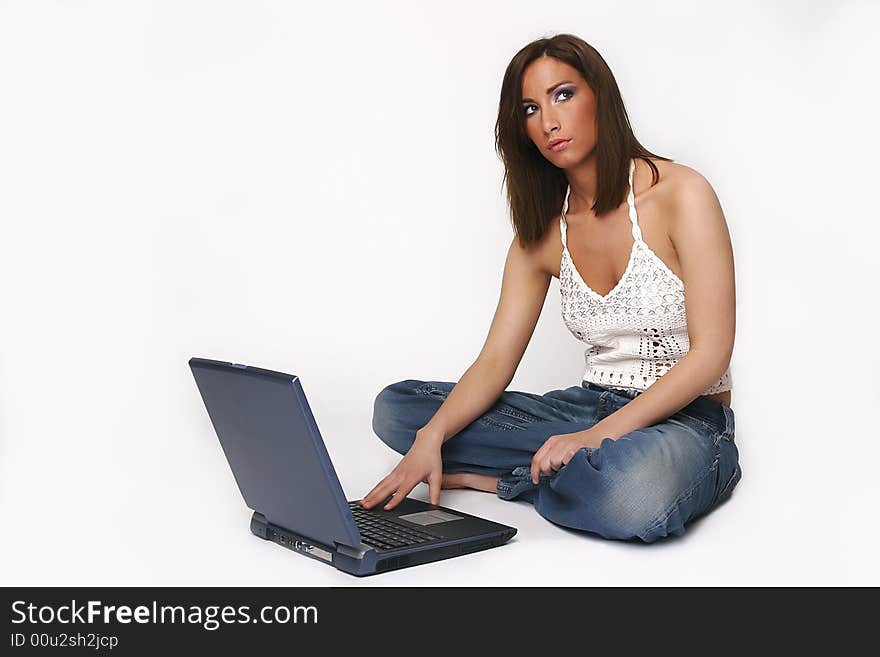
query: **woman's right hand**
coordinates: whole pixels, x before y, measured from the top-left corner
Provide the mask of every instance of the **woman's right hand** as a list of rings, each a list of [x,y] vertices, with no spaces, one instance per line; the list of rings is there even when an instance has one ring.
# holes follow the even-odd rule
[[[442,479],[441,438],[417,432],[415,441],[398,465],[365,496],[360,501],[361,507],[368,508],[385,500],[393,494],[393,499],[384,506],[385,511],[393,509],[408,495],[417,484],[423,482],[428,484],[430,504],[439,505]]]

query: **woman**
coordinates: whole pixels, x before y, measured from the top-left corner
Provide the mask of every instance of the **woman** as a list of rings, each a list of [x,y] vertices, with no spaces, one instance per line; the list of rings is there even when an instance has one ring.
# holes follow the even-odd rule
[[[373,427],[378,436],[405,458],[360,501],[366,509],[392,498],[382,508],[391,510],[420,482],[428,483],[431,504],[439,504],[441,488],[470,488],[493,492],[504,500],[523,499],[551,522],[615,539],[651,541],[684,532],[684,524],[712,509],[729,496],[740,479],[729,366],[736,331],[733,255],[726,222],[712,187],[697,171],[646,151],[633,135],[616,81],[600,54],[580,38],[564,34],[535,41],[516,54],[504,74],[495,142],[503,161],[515,233],[505,264],[500,300],[481,354],[458,382],[404,380],[386,387],[375,400]],[[552,276],[559,277],[564,322],[576,338],[588,344],[582,385],[540,394],[506,391],[534,331]]]

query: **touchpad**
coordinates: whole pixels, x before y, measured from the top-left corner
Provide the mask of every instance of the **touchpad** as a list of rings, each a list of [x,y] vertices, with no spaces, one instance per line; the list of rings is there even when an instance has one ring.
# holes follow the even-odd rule
[[[420,525],[430,525],[454,520],[463,519],[463,517],[452,514],[439,510],[431,510],[398,516],[398,517]]]

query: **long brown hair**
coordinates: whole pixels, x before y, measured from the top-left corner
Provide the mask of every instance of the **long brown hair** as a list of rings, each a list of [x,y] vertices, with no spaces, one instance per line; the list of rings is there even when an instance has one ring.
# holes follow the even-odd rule
[[[592,209],[598,216],[615,209],[624,201],[628,190],[629,160],[635,157],[643,158],[652,170],[652,185],[658,181],[659,172],[648,156],[667,161],[672,159],[655,155],[643,147],[634,136],[618,85],[608,65],[596,49],[578,37],[570,34],[558,35],[533,41],[517,52],[506,69],[502,84],[495,134],[495,148],[503,163],[505,171],[502,185],[506,182],[508,203],[515,232],[522,246],[529,246],[541,240],[551,222],[561,211],[567,185],[565,173],[546,159],[527,135],[522,107],[522,79],[525,69],[536,59],[543,56],[553,57],[577,69],[589,85],[596,97],[597,131],[597,195]]]

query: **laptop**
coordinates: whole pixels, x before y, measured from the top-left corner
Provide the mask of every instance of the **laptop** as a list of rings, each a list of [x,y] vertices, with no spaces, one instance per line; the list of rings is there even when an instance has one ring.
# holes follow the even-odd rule
[[[370,575],[471,553],[502,545],[516,534],[517,529],[456,510],[407,497],[391,510],[362,508],[357,500],[347,501],[306,398],[298,376],[240,364],[193,357],[188,362],[211,421],[245,503],[253,512],[249,528],[254,535],[357,576]]]

